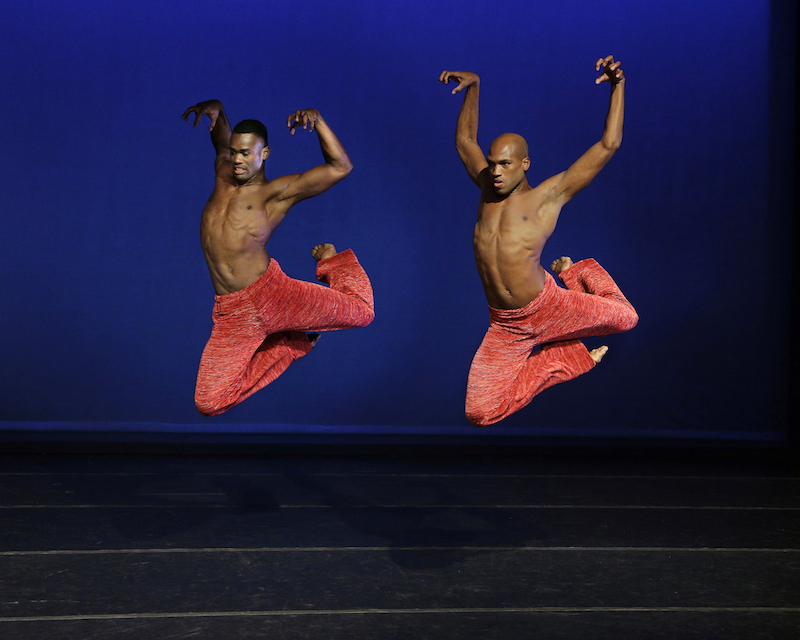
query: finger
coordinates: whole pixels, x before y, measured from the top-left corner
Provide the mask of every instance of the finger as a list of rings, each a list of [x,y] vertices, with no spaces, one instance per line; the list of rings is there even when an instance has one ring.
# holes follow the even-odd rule
[[[193,127],[196,128],[200,121],[202,117],[202,115],[201,114],[196,112],[196,116]]]
[[[439,81],[443,84],[447,84],[449,80],[449,73],[448,71],[444,71],[440,74],[439,79]]]
[[[596,70],[600,70],[601,67],[606,67],[614,61],[613,55],[610,55],[603,58],[600,58],[596,64]]]
[[[209,132],[213,131],[216,125],[218,117],[218,114],[213,116],[209,116],[211,121],[209,128]]]
[[[183,119],[188,121],[188,117],[191,112],[192,112],[193,108],[190,107],[183,113],[182,118]]]

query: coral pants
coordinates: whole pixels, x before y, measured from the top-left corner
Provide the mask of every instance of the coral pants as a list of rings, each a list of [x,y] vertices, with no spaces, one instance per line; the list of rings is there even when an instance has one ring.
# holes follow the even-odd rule
[[[329,288],[315,283],[292,279],[285,275],[276,260],[272,258],[265,273],[245,289],[228,294],[215,296],[213,315],[214,327],[201,357],[195,394],[195,404],[203,415],[217,415],[244,400],[273,381],[285,371],[291,363],[308,353],[313,348],[305,332],[328,331],[368,325],[374,318],[373,292],[369,279],[352,251],[348,249],[317,263],[317,279],[329,283]]]
[[[485,426],[497,422],[526,406],[540,392],[554,385],[574,378],[596,366],[580,338],[605,335],[627,331],[638,323],[638,315],[606,271],[592,258],[574,264],[559,276],[569,290],[559,287],[548,272],[543,291],[524,308],[508,310],[490,308],[490,326],[473,360],[469,375],[466,400],[466,416],[474,425]],[[540,344],[541,349],[532,352]]]

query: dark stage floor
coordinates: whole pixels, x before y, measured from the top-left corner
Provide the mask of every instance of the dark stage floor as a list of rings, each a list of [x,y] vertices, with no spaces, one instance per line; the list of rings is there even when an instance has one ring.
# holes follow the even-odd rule
[[[262,447],[247,451],[183,455],[176,449],[124,454],[19,452],[0,456],[0,639],[17,640],[210,638],[361,639],[695,639],[800,639],[800,476],[791,461],[767,452],[696,450],[691,453],[601,449],[490,448],[279,448]]]

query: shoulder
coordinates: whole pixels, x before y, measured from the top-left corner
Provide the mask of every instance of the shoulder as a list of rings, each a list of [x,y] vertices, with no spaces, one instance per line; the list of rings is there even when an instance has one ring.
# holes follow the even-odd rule
[[[533,189],[537,196],[544,199],[551,198],[555,194],[557,185],[561,182],[565,172],[560,173],[550,177],[540,183],[535,187]]]
[[[266,200],[280,200],[285,197],[289,197],[288,189],[300,176],[300,174],[289,174],[269,180],[262,188]]]

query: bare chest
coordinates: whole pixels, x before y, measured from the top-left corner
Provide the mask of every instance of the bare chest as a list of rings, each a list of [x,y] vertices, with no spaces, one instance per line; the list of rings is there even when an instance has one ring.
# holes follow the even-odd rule
[[[248,235],[265,242],[279,222],[263,190],[255,188],[246,189],[233,187],[215,188],[204,209],[201,223],[205,235],[230,234]]]
[[[527,238],[535,238],[540,236],[540,219],[538,215],[539,203],[531,198],[519,198],[512,202],[508,199],[498,202],[482,202],[479,207],[475,230],[475,241],[486,240],[495,242],[502,239],[515,242]]]

